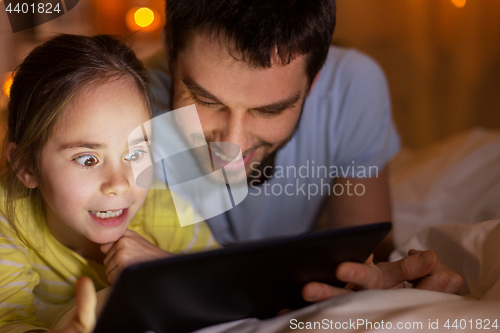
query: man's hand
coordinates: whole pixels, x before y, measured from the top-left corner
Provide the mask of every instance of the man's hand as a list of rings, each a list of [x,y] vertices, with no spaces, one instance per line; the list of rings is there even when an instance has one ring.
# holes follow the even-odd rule
[[[171,256],[174,255],[159,248],[132,230],[127,230],[121,238],[115,242],[102,245],[100,250],[107,255],[104,260],[104,264],[106,267],[106,273],[110,283],[115,283],[119,275],[123,269],[130,265],[137,263],[150,261]]]
[[[75,313],[71,319],[63,328],[51,331],[51,333],[91,333],[94,328],[96,320],[96,312],[97,300],[95,288],[91,279],[85,276],[77,280],[76,289],[76,309]]]
[[[385,262],[375,265],[372,261],[372,255],[365,264],[345,262],[341,264],[337,269],[337,278],[349,284],[344,288],[337,288],[325,284],[314,282],[307,284],[302,291],[303,297],[306,301],[313,302],[321,301],[356,290],[369,289],[392,289],[403,288],[405,281],[412,282],[414,288],[419,289],[437,291],[454,294],[457,294],[463,284],[463,278],[457,273],[451,270],[439,262],[436,254],[432,251],[424,251],[410,250],[407,257],[393,263]]]

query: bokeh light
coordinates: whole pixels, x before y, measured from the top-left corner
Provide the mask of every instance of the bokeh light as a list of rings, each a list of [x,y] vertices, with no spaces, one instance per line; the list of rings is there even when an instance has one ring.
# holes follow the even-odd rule
[[[465,6],[466,2],[466,0],[452,0],[452,2],[456,7],[461,8]]]
[[[3,82],[2,89],[4,94],[9,97],[10,95],[10,90],[13,80],[12,72],[9,72],[5,74],[5,75],[2,82]]]
[[[148,32],[153,31],[160,27],[161,21],[159,14],[155,11],[147,7],[134,7],[129,10],[126,15],[126,23],[128,28],[133,31],[139,30]]]
[[[141,27],[146,27],[150,25],[154,20],[154,14],[152,10],[146,7],[142,7],[142,8],[137,9],[134,14],[134,20],[137,25]]]

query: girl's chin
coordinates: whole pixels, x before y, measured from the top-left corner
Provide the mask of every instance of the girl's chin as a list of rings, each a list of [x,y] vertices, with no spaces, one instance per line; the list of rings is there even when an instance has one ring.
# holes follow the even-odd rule
[[[107,233],[103,232],[99,234],[90,236],[89,239],[90,240],[94,243],[101,245],[112,243],[113,243],[119,240],[123,235],[125,231],[121,232],[119,232]]]
[[[127,230],[128,223],[117,228],[101,230],[94,230],[86,237],[94,243],[102,245],[115,242],[119,240],[124,235]]]

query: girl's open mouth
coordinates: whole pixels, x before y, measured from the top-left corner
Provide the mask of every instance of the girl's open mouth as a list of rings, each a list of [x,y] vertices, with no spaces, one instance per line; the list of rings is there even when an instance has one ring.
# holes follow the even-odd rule
[[[93,210],[88,212],[90,217],[96,222],[101,225],[108,227],[117,226],[123,223],[127,219],[129,208],[116,210],[98,211]]]

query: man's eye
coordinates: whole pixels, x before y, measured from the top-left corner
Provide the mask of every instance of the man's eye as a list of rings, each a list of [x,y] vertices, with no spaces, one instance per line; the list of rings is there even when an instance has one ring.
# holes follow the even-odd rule
[[[220,105],[220,103],[216,102],[209,102],[198,99],[196,96],[193,96],[195,102],[201,105],[209,107],[214,107]]]
[[[81,155],[83,156],[79,156],[74,159],[76,162],[82,166],[86,167],[90,167],[94,166],[99,162],[97,158],[95,156],[91,155]]]
[[[131,162],[136,162],[140,160],[146,153],[145,151],[141,150],[137,150],[130,153],[126,156],[125,155],[125,159]]]
[[[207,102],[199,101],[200,104],[204,106],[210,107],[214,107],[218,105],[219,105],[219,103],[211,102]]]

